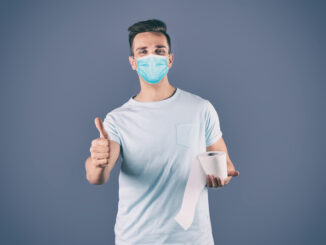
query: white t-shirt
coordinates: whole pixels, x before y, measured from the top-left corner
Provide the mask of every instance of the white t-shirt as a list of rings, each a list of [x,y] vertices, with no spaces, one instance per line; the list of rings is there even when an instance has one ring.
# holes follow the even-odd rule
[[[206,186],[201,193],[197,204],[194,220],[188,230],[184,230],[174,219],[181,206],[183,196],[193,159],[198,154],[206,151],[206,147],[214,143],[222,136],[218,115],[212,104],[199,96],[177,88],[174,94],[165,100],[150,102],[141,102],[134,100],[132,96],[126,103],[108,113],[103,123],[105,129],[108,133],[110,139],[120,144],[120,153],[122,158],[121,169],[119,175],[119,194],[118,211],[114,228],[115,234],[116,245],[145,244],[200,244],[209,245],[214,243],[211,227],[208,198],[208,190]]]

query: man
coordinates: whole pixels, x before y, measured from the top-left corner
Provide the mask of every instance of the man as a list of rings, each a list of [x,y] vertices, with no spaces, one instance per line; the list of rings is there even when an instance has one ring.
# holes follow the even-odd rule
[[[209,101],[189,92],[182,90],[171,85],[168,80],[167,74],[172,65],[174,56],[171,50],[170,38],[166,31],[166,26],[164,22],[154,19],[136,23],[128,28],[130,49],[131,53],[129,60],[132,69],[137,71],[141,88],[139,93],[131,98],[125,103],[107,114],[103,124],[99,117],[94,120],[100,134],[99,138],[93,140],[90,150],[91,155],[85,162],[87,180],[92,184],[103,184],[107,182],[120,154],[123,159],[119,176],[119,201],[115,227],[115,241],[117,245],[130,244],[214,244],[209,213],[208,198],[208,190],[204,187],[197,204],[194,220],[189,230],[184,230],[174,219],[181,206],[183,195],[193,159],[198,154],[207,151],[224,151],[227,155],[228,177],[224,179],[207,175],[207,187],[217,188],[225,186],[235,176],[239,175],[231,161],[220,128],[218,115],[213,106]]]

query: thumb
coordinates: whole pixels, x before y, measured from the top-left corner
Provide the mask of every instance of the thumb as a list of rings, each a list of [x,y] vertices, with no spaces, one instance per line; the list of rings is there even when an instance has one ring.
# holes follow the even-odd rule
[[[96,127],[98,130],[100,134],[100,137],[103,138],[107,139],[109,138],[108,135],[103,126],[103,124],[100,118],[98,117],[95,118],[95,123]]]
[[[228,176],[234,176],[235,177],[239,175],[239,171],[235,170],[232,170],[228,171]]]

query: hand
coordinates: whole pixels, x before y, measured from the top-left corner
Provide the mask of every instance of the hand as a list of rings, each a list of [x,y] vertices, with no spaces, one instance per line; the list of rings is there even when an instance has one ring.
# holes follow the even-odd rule
[[[210,175],[206,175],[206,180],[208,188],[209,187],[213,187],[215,188],[222,187],[229,183],[232,177],[235,177],[239,175],[239,171],[235,170],[228,170],[228,176],[230,176],[224,179],[220,179],[218,176]]]
[[[110,151],[110,142],[109,137],[103,126],[101,119],[97,117],[96,119],[95,117],[95,124],[100,134],[100,137],[93,140],[90,148],[92,163],[95,167],[99,167],[104,168],[108,165],[109,161]]]

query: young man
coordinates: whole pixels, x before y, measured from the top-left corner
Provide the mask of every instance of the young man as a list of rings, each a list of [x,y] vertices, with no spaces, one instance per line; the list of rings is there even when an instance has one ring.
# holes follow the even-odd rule
[[[194,221],[188,230],[184,230],[174,219],[181,206],[183,195],[193,159],[198,154],[207,151],[223,151],[227,153],[228,178],[222,180],[214,176],[207,176],[207,186],[215,188],[224,186],[231,180],[232,176],[236,176],[240,173],[235,170],[228,153],[220,128],[218,115],[213,106],[209,101],[189,92],[173,86],[169,83],[167,75],[168,71],[172,66],[174,56],[171,50],[170,36],[166,33],[166,25],[161,21],[153,19],[136,23],[128,28],[131,55],[128,59],[133,70],[137,71],[141,88],[139,93],[131,98],[125,103],[107,114],[103,124],[99,118],[94,119],[96,126],[100,134],[99,138],[93,140],[90,150],[91,155],[86,161],[87,180],[93,184],[103,184],[108,181],[110,173],[121,153],[122,159],[121,170],[119,176],[119,201],[115,227],[115,240],[117,245],[132,244],[214,244],[209,213],[208,196],[208,189],[204,188],[197,203]]]

